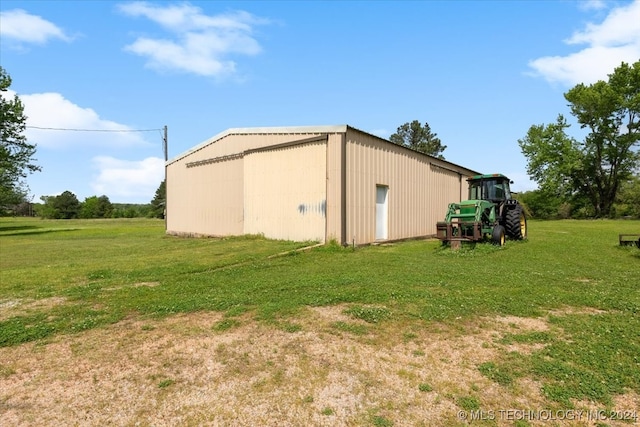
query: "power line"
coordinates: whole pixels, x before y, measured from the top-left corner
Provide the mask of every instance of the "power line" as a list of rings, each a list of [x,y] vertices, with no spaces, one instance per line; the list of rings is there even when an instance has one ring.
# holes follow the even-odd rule
[[[163,128],[147,129],[124,129],[120,130],[104,129],[88,129],[66,128],[40,127],[38,126],[24,126],[27,128],[42,130],[66,131],[87,132],[146,132],[163,131]]]
[[[119,130],[107,129],[89,129],[67,128],[41,127],[37,126],[25,126],[25,128],[35,129],[42,130],[65,131],[86,132],[117,132],[121,133],[126,132],[161,132],[161,137],[163,141],[163,149],[165,161],[169,160],[168,159],[168,148],[167,125],[162,128],[144,129],[123,129]]]

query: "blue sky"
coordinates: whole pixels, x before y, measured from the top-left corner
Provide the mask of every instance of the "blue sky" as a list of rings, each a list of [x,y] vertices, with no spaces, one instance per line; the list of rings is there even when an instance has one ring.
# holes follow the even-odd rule
[[[169,159],[231,127],[332,125],[346,124],[387,139],[401,124],[415,120],[427,122],[446,146],[445,159],[484,173],[502,172],[514,180],[513,190],[522,191],[536,188],[526,175],[526,161],[517,144],[532,124],[553,123],[559,113],[570,116],[563,94],[574,85],[605,79],[621,62],[634,63],[640,59],[640,1],[306,1],[192,2],[44,1],[1,1],[0,63],[12,77],[12,87],[26,106],[28,141],[37,144],[37,162],[43,170],[26,178],[34,200],[70,190],[81,200],[92,195],[107,195],[113,203],[149,203],[163,177],[162,126],[168,126]],[[98,132],[44,130],[37,127],[103,130]],[[146,132],[109,132],[115,130],[151,130]],[[579,138],[581,130],[575,126],[570,130]]]

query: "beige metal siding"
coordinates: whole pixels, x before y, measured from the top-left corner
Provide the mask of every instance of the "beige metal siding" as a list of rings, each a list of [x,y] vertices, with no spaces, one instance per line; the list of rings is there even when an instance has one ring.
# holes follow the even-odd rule
[[[326,141],[308,143],[252,152],[244,156],[244,167],[244,234],[263,234],[267,238],[301,241],[311,240],[324,242],[325,236],[326,202]]]
[[[347,165],[346,188],[347,234],[349,243],[354,240],[356,244],[375,242],[376,218],[376,185],[388,186],[388,240],[399,239],[436,234],[435,223],[443,218],[448,203],[460,200],[461,174],[452,170],[452,165],[389,143],[373,136],[350,129],[347,134],[346,161]]]
[[[236,134],[226,133],[220,138],[214,138],[181,155],[167,163],[167,233],[174,234],[222,236],[231,235],[241,235],[245,233],[244,220],[244,152],[322,135],[322,132],[290,132],[286,133],[265,131],[256,133],[244,132]],[[318,237],[315,232],[312,236],[302,240],[308,240]]]
[[[429,224],[433,227],[428,234],[435,234],[435,222],[444,220],[447,208],[449,203],[461,201],[466,194],[467,188],[467,177],[472,174],[464,174],[452,170],[448,167],[439,165],[437,161],[430,162],[430,175],[429,173],[430,187],[432,192],[431,197],[431,203],[432,209],[429,210],[428,217]]]
[[[169,167],[172,167],[174,163],[186,162],[184,163],[201,162],[226,156],[241,154],[248,150],[258,149],[275,145],[294,142],[299,140],[322,135],[319,133],[305,133],[307,134],[293,133],[284,134],[278,133],[260,133],[250,134],[230,134],[204,145],[200,148],[195,149],[186,156],[170,163]]]
[[[327,144],[326,177],[327,208],[326,227],[326,240],[334,240],[339,243],[344,243],[348,240],[346,235],[345,212],[345,182],[346,170],[345,166],[346,142],[345,133],[328,136]]]
[[[243,160],[241,157],[230,160],[216,162],[198,166],[187,167],[184,163],[178,163],[167,168],[167,232],[178,234],[209,235],[213,236],[240,235],[243,231]]]

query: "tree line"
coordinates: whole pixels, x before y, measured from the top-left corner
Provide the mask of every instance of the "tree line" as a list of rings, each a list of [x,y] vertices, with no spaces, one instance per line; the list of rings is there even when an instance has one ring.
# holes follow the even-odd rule
[[[118,218],[134,218],[138,217],[155,218],[164,218],[166,200],[165,182],[163,181],[158,188],[152,201],[147,204],[136,204],[112,203],[106,195],[86,197],[84,201],[80,202],[76,195],[70,191],[66,191],[56,196],[44,196],[40,198],[43,203],[30,203],[25,201],[15,206],[12,213],[18,216],[36,216],[49,219],[69,219]]]
[[[524,207],[529,217],[539,219],[587,219],[595,217],[593,208],[587,199],[576,195],[566,198],[559,197],[555,194],[547,190],[538,189],[517,194],[515,196]],[[623,182],[607,217],[612,218],[619,218],[640,219],[640,176],[637,175]]]

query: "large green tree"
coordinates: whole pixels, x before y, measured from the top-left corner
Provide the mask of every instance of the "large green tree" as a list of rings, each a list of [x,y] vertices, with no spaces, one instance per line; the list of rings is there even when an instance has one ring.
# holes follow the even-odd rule
[[[12,82],[11,78],[4,68],[0,66],[0,207],[10,204],[18,203],[27,195],[26,184],[21,180],[29,174],[42,169],[33,162],[36,149],[35,144],[29,144],[24,134],[26,124],[26,118],[23,104],[18,96],[9,97],[8,92]]]
[[[525,137],[518,141],[522,151],[527,159],[527,171],[531,179],[537,183],[544,194],[564,200],[570,199],[575,190],[575,183],[574,176],[582,167],[584,160],[580,144],[576,139],[567,135],[566,131],[570,126],[563,115],[558,115],[555,123],[535,125],[530,127]]]
[[[57,196],[53,204],[54,207],[60,215],[59,218],[68,219],[77,218],[79,214],[81,205],[75,194],[69,191],[65,191]]]
[[[113,211],[113,206],[106,194],[99,197],[95,196],[88,197],[81,203],[79,214],[80,218],[110,218]]]
[[[166,180],[163,180],[156,191],[153,199],[151,202],[151,213],[154,218],[164,218],[165,214],[166,202]]]
[[[640,218],[640,174],[627,181],[622,184],[614,207],[616,210],[616,216],[632,216],[630,217]]]
[[[569,126],[565,118],[560,114],[555,124],[531,126],[525,137],[517,141],[527,160],[527,170],[531,178],[538,183],[543,190],[554,193],[565,200],[576,199],[587,199],[595,217],[604,217],[612,215],[612,208],[622,183],[630,179],[639,166],[640,156],[637,149],[640,144],[640,61],[631,65],[623,63],[610,74],[607,81],[599,81],[591,85],[579,84],[564,94],[569,104],[571,113],[588,133],[582,142],[567,135],[566,130]]]
[[[405,146],[426,154],[442,159],[444,159],[442,152],[447,148],[446,145],[442,145],[441,141],[437,136],[437,134],[432,132],[429,124],[425,122],[424,127],[418,120],[414,120],[410,123],[406,123],[397,128],[396,133],[392,134],[389,139],[392,143]]]
[[[45,203],[37,209],[39,214],[42,218],[62,219],[67,219],[78,218],[81,210],[81,204],[74,193],[66,191],[57,196],[41,196],[41,200]]]

